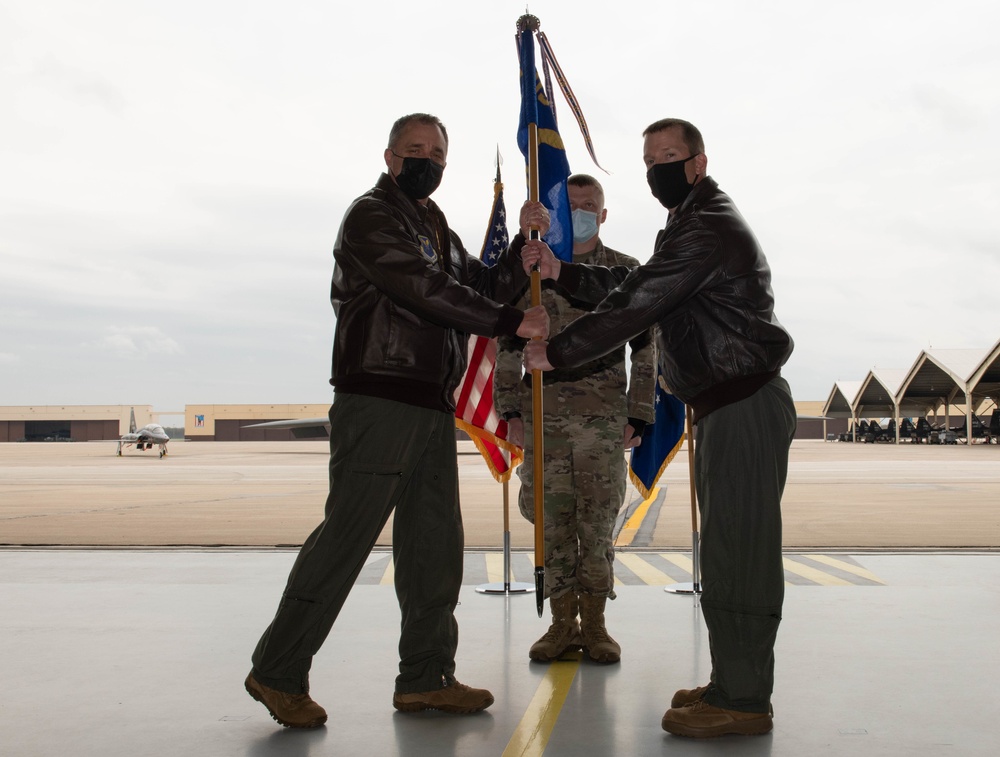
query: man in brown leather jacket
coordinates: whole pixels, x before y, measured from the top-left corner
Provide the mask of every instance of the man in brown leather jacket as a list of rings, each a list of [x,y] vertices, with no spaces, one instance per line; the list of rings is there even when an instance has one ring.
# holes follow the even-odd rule
[[[654,256],[638,269],[581,266],[553,261],[541,271],[574,297],[601,304],[550,339],[525,345],[527,369],[565,368],[593,360],[656,323],[658,327],[658,356],[671,392],[691,406],[697,427],[695,478],[701,513],[702,606],[709,635],[713,666],[710,684],[676,692],[661,724],[670,733],[695,737],[765,733],[772,729],[773,650],[783,601],[780,500],[787,472],[788,452],[796,426],[796,413],[787,382],[779,374],[793,349],[792,339],[774,316],[769,266],[753,234],[731,200],[705,172],[707,164],[702,136],[691,123],[665,118],[644,131],[644,159],[651,191],[670,212],[666,227],[658,234]]]
[[[515,250],[508,250],[493,268],[468,255],[430,195],[438,186],[445,166],[448,143],[445,128],[435,116],[412,113],[393,125],[384,155],[387,172],[347,210],[335,246],[331,298],[337,318],[331,379],[336,395],[330,411],[330,488],[323,521],[305,542],[293,566],[275,616],[256,647],[245,687],[285,727],[316,727],[326,722],[326,711],[308,696],[311,661],[328,635],[377,538],[394,510],[393,546],[395,586],[402,616],[394,707],[405,712],[433,709],[462,714],[479,712],[494,702],[491,692],[460,684],[454,677],[458,634],[454,613],[461,585],[464,543],[459,503],[453,396],[466,367],[468,335],[546,336],[549,321],[542,307],[522,311],[512,306],[527,284],[526,263]],[[524,206],[520,225],[548,229],[548,216],[539,203]]]

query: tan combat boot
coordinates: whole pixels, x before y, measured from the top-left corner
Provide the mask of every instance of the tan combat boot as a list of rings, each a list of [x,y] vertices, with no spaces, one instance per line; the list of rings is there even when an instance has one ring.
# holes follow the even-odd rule
[[[604,611],[607,597],[599,597],[585,593],[580,595],[581,631],[584,649],[592,660],[601,663],[616,663],[620,661],[621,649],[619,644],[609,635],[605,626]]]
[[[709,687],[708,684],[691,689],[682,689],[677,691],[673,696],[671,703],[670,708],[675,709],[682,708],[695,703],[703,698]]]
[[[494,697],[488,690],[473,688],[454,680],[441,689],[418,693],[393,693],[393,707],[402,712],[417,712],[425,710],[436,710],[456,714],[475,714],[487,708],[494,702]]]
[[[661,722],[663,730],[676,735],[697,738],[711,738],[729,734],[750,735],[759,735],[772,731],[774,721],[769,713],[755,713],[730,710],[714,707],[702,699],[681,708],[671,708],[664,715]]]
[[[575,592],[570,592],[558,598],[550,598],[549,602],[553,620],[549,628],[543,636],[530,647],[529,656],[531,660],[542,662],[550,662],[560,657],[566,652],[581,649],[580,627],[577,618],[579,606]]]
[[[264,705],[275,721],[283,726],[293,728],[313,728],[323,725],[327,720],[327,712],[313,700],[308,693],[292,694],[273,689],[259,682],[251,672],[245,680],[245,688],[251,697]]]

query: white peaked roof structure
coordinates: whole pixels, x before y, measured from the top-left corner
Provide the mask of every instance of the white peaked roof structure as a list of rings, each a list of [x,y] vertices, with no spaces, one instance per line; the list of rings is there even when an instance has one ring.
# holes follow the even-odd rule
[[[987,397],[995,397],[1000,384],[1000,378],[994,374],[1000,373],[1000,339],[991,349],[933,349],[922,351],[906,376],[900,389],[900,399],[906,399],[930,409],[944,405],[961,404],[972,407]],[[987,382],[982,381],[985,376],[991,377]]]
[[[972,377],[971,381],[974,387],[977,397],[990,397],[1000,406],[1000,339],[998,339],[981,363]]]
[[[886,416],[897,417],[896,398],[907,372],[903,369],[872,369],[864,380],[852,406],[857,417]]]
[[[854,401],[862,385],[862,381],[836,381],[823,410],[823,415],[834,418],[854,418],[853,408]]]
[[[972,428],[972,413],[987,398],[1000,405],[1000,339],[990,349],[929,349],[921,352],[909,370],[873,369],[862,382],[836,382],[824,409],[824,416],[857,418],[874,416],[899,418],[932,413],[943,407],[946,415],[951,405],[962,405],[965,410],[965,429]]]

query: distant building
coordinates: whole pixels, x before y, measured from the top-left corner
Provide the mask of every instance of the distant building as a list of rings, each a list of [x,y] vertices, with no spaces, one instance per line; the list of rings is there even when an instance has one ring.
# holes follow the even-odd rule
[[[73,441],[116,440],[129,430],[130,413],[134,408],[137,425],[141,426],[153,422],[156,417],[151,405],[42,405],[38,406],[0,406],[0,442]]]
[[[185,409],[185,439],[191,441],[278,441],[295,440],[290,429],[253,429],[245,426],[272,421],[315,418],[326,420],[329,409],[328,404],[281,404],[259,405],[215,404],[187,405]],[[326,437],[325,429],[322,435]]]
[[[0,442],[47,441],[74,441],[115,440],[128,431],[130,413],[134,408],[137,426],[159,421],[160,416],[175,416],[178,412],[154,412],[152,405],[48,405],[44,406],[0,406]],[[290,441],[296,438],[290,429],[247,428],[252,425],[273,421],[304,419],[326,420],[329,404],[197,404],[184,406],[184,438],[189,441]],[[824,439],[829,434],[842,434],[848,428],[848,420],[841,418],[821,419],[824,403],[820,401],[795,403],[799,417],[796,439]],[[458,438],[467,438],[463,432],[457,432]],[[326,437],[324,428],[317,439]]]

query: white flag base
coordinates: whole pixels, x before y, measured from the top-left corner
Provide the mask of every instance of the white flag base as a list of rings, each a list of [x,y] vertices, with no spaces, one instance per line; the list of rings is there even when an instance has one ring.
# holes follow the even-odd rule
[[[696,585],[692,583],[676,583],[678,584],[669,585],[665,587],[664,591],[669,593],[693,595],[700,595],[702,592],[700,585]]]
[[[496,583],[483,584],[476,587],[476,592],[486,594],[506,595],[528,593],[532,592],[536,589],[532,583],[518,582],[511,583],[495,582]]]
[[[504,581],[478,585],[476,589],[476,593],[496,595],[524,594],[535,591],[534,583],[516,582],[510,582],[510,531],[504,531]]]
[[[678,583],[665,587],[665,591],[670,593],[692,595],[700,595],[702,592],[700,577],[700,565],[699,532],[696,530],[692,532],[692,558],[693,582],[687,583]]]

